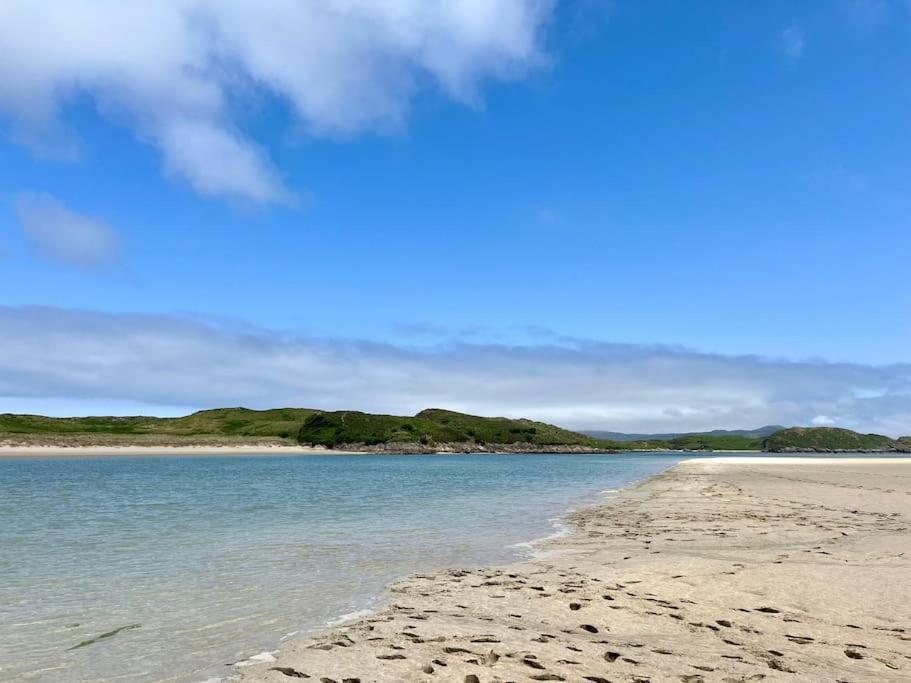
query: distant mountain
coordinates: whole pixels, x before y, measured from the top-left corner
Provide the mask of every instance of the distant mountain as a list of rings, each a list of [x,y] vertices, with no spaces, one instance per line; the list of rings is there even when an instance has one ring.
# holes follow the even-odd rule
[[[629,441],[661,441],[692,437],[716,436],[720,437],[727,436],[737,436],[752,439],[759,439],[767,437],[786,428],[780,425],[768,425],[752,430],[715,430],[704,432],[667,433],[659,434],[641,434],[594,430],[580,432],[589,436],[599,439],[624,442]]]

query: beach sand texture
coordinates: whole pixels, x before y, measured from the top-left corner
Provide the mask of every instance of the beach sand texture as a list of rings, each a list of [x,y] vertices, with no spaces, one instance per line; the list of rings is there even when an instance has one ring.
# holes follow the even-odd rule
[[[289,642],[272,658],[239,668],[243,682],[457,681],[466,683],[520,681],[689,681],[911,681],[911,460],[738,458],[690,460],[612,497],[606,504],[572,513],[573,534],[548,543],[540,557],[501,568],[453,569],[412,577],[391,587],[389,604],[383,611],[310,638]]]
[[[351,452],[314,447],[277,445],[269,443],[244,445],[229,445],[149,446],[145,445],[133,446],[128,445],[110,446],[64,446],[42,445],[0,445],[0,459],[45,458],[114,458],[121,457],[216,456],[230,457],[235,456],[249,457],[263,455],[267,456],[286,455],[322,455],[353,454]]]

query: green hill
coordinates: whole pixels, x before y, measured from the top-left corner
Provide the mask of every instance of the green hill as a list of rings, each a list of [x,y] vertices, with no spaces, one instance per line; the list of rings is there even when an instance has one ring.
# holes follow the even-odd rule
[[[202,434],[206,433],[246,436],[268,436],[293,439],[303,421],[317,411],[313,409],[299,408],[285,408],[262,410],[253,410],[242,408],[223,408],[196,412],[188,416],[173,419],[168,428],[176,433],[181,432]]]
[[[288,408],[264,410],[254,410],[243,408],[223,408],[195,412],[190,415],[174,418],[163,418],[140,416],[67,417],[63,418],[27,415],[0,414],[0,441],[26,443],[54,443],[73,444],[88,443],[95,445],[128,443],[137,445],[162,443],[235,442],[261,439],[274,440],[293,440],[304,420],[315,411],[310,409]]]
[[[891,451],[911,452],[911,436],[894,440],[877,434],[861,434],[846,429],[818,427],[782,429],[762,439],[751,432],[713,432],[681,435],[674,438],[614,441],[595,437],[533,420],[474,416],[448,410],[428,409],[409,417],[342,411],[332,412],[301,408],[254,410],[239,407],[204,410],[176,418],[138,416],[64,417],[0,414],[0,443],[17,445],[92,446],[116,445],[135,446],[311,444],[328,447],[383,452],[484,452],[488,451],[571,452],[682,450],[688,451],[763,450],[776,452]]]
[[[409,445],[414,450],[434,451],[439,447],[457,444],[458,450],[496,450],[502,446],[521,446],[523,450],[566,449],[591,450],[610,450],[615,445],[548,424],[521,419],[479,417],[441,409],[427,409],[412,417],[368,414],[354,411],[322,412],[313,414],[304,421],[298,436],[299,443],[331,447],[386,447],[396,450]]]
[[[780,425],[767,425],[755,429],[747,430],[725,430],[719,429],[703,432],[661,433],[630,433],[596,430],[586,430],[581,432],[597,439],[622,442],[627,441],[643,442],[648,441],[670,441],[688,437],[724,437],[735,436],[746,437],[750,439],[760,439],[786,428]]]
[[[795,427],[778,431],[764,440],[764,450],[778,452],[799,451],[911,451],[911,445],[901,441],[877,434],[863,434],[846,429],[825,427],[804,428]]]

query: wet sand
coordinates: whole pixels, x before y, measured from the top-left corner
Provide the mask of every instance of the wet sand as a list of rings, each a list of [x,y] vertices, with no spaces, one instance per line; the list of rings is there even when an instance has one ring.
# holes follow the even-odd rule
[[[605,504],[572,513],[573,534],[547,543],[539,558],[496,568],[446,570],[412,577],[393,586],[385,610],[310,638],[289,642],[278,652],[239,669],[242,681],[346,683],[377,681],[452,681],[475,683],[518,681],[565,681],[597,683],[608,681],[911,681],[911,459],[739,458],[689,460],[636,486],[613,495]]]

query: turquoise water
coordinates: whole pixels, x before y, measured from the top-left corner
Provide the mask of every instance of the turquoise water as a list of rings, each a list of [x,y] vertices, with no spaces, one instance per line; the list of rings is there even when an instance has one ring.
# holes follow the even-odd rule
[[[659,472],[684,456],[656,455],[603,456],[537,455],[381,456],[0,460],[0,680],[85,681],[201,681],[229,676],[234,663],[275,647],[289,634],[318,629],[337,617],[377,605],[387,584],[412,572],[452,565],[477,565],[509,561],[530,552],[524,542],[555,533],[555,521],[571,507],[598,499],[600,493]],[[79,648],[74,646],[125,626],[132,627]]]

